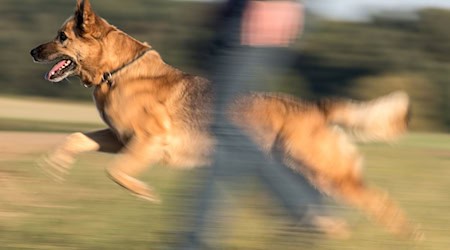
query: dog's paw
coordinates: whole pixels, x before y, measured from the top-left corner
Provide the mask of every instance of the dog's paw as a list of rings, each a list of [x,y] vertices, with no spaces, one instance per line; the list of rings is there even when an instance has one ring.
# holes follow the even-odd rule
[[[317,216],[312,216],[311,221],[312,223],[318,231],[324,234],[328,237],[335,239],[348,239],[351,237],[351,233],[345,220],[335,218],[327,216],[321,216],[315,215]]]
[[[121,186],[125,188],[131,192],[135,196],[140,198],[151,202],[157,204],[161,203],[159,196],[154,192],[152,188],[137,179],[126,174],[119,170],[107,169],[107,173],[112,180]]]
[[[148,190],[142,190],[142,191],[138,193],[134,193],[134,191],[132,194],[137,197],[153,203],[156,204],[161,204],[162,202],[158,194],[157,194],[149,188],[146,189]]]
[[[420,225],[417,225],[412,232],[409,238],[415,241],[416,241],[420,242],[425,240],[425,235]]]
[[[61,182],[65,181],[65,177],[68,173],[74,162],[74,158],[71,156],[57,151],[52,153],[45,155],[37,161],[37,165],[44,173],[57,182]]]

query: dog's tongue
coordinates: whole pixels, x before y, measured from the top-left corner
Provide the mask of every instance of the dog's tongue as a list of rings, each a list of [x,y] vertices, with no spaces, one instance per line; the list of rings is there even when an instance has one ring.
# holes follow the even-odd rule
[[[51,77],[66,64],[67,60],[62,60],[55,65],[53,67],[47,74],[46,77],[46,79],[50,79],[50,77]]]

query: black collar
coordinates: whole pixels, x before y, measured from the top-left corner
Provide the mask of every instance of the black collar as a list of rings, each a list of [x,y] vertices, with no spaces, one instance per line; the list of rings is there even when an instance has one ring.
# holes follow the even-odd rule
[[[155,49],[151,48],[147,48],[146,50],[142,52],[132,60],[113,70],[108,72],[105,72],[102,76],[102,78],[100,84],[107,82],[110,87],[114,85],[114,81],[112,79],[113,75],[117,73],[125,68],[129,66],[138,60],[142,57],[148,52]]]

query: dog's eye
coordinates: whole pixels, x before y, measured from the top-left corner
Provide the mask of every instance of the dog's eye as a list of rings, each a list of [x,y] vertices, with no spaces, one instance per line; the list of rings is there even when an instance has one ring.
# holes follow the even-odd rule
[[[59,36],[60,43],[61,42],[62,42],[66,41],[68,37],[67,36],[64,32],[60,32],[58,36]]]

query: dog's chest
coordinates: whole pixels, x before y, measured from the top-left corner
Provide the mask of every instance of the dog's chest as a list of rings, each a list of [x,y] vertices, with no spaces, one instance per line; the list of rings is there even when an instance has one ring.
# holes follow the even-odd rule
[[[128,103],[130,101],[120,97],[120,93],[115,92],[115,91],[108,88],[102,87],[98,87],[94,92],[94,98],[99,114],[102,119],[121,139],[125,139],[129,137],[133,134],[133,123],[136,122],[134,118],[131,117],[137,110],[138,107],[133,107],[132,103]]]
[[[118,85],[117,88],[112,88],[98,87],[94,93],[94,97],[100,115],[104,122],[123,140],[128,140],[131,136],[150,135],[160,135],[168,133],[172,127],[172,121],[163,102],[157,100],[156,96],[150,92],[138,92],[130,91],[130,88],[121,88]]]

